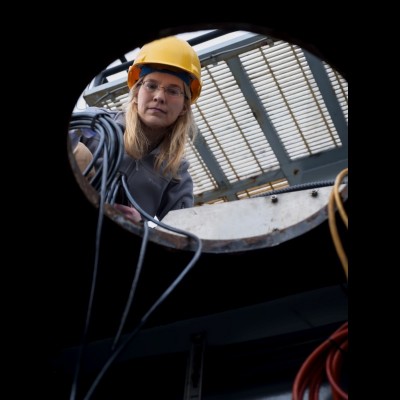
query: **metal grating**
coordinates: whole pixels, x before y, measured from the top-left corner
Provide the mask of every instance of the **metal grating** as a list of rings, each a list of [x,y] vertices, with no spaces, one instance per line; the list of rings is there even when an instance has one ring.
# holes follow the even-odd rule
[[[256,196],[272,190],[316,180],[332,180],[347,164],[348,85],[345,79],[327,64],[298,46],[276,39],[248,32],[221,35],[215,40],[204,42],[197,40],[198,52],[202,65],[203,88],[200,98],[192,108],[199,131],[196,141],[188,144],[186,155],[190,163],[190,172],[193,178],[196,205],[222,202]],[[83,94],[87,104],[119,110],[129,97],[125,77],[91,87]]]

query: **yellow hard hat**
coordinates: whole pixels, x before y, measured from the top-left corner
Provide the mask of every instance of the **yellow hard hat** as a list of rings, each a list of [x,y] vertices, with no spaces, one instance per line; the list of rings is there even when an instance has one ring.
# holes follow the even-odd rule
[[[192,105],[196,101],[200,94],[202,86],[201,75],[201,66],[199,58],[197,54],[188,42],[175,36],[158,39],[146,44],[142,47],[128,71],[128,84],[129,90],[138,81],[142,66],[150,64],[159,64],[164,68],[173,67],[188,73],[190,77],[191,101]]]

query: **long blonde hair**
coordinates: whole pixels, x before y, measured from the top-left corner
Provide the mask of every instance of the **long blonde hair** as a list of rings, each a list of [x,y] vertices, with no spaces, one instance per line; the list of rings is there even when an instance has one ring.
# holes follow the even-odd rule
[[[178,173],[179,167],[184,156],[186,146],[188,138],[194,141],[197,131],[191,107],[190,96],[191,96],[189,87],[184,83],[186,113],[179,117],[169,129],[159,146],[160,150],[156,157],[155,168],[158,169],[165,175],[171,174],[173,178],[179,178]],[[137,103],[133,101],[144,78],[140,78],[130,90],[130,98],[125,108],[126,114],[126,127],[124,135],[124,143],[126,152],[132,157],[139,160],[145,156],[148,152],[148,140],[143,130],[142,123],[139,117]]]

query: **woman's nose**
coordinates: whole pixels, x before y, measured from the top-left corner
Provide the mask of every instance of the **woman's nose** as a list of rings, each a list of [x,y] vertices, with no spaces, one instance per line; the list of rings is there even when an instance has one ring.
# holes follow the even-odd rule
[[[155,91],[153,97],[153,99],[159,99],[164,101],[166,96],[165,92],[164,87],[159,86]]]

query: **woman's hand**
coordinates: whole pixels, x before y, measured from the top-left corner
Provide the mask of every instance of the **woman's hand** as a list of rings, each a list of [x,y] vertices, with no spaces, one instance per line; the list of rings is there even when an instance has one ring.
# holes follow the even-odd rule
[[[126,218],[131,221],[137,223],[135,222],[139,222],[143,219],[142,218],[139,212],[133,207],[123,205],[119,204],[115,204],[112,206],[118,210],[123,213]]]

